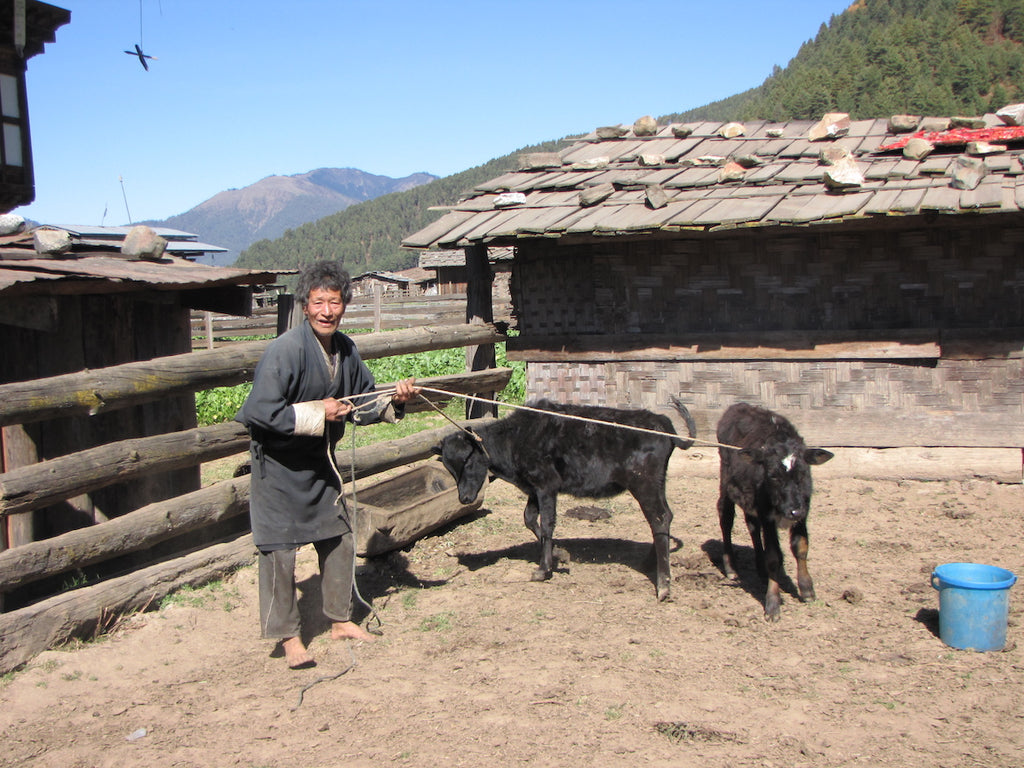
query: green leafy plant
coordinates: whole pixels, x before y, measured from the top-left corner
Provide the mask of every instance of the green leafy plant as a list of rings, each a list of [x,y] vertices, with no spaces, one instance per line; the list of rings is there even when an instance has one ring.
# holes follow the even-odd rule
[[[196,405],[197,423],[201,426],[207,426],[231,420],[244,402],[252,387],[251,383],[244,383],[235,386],[214,388],[196,393]]]

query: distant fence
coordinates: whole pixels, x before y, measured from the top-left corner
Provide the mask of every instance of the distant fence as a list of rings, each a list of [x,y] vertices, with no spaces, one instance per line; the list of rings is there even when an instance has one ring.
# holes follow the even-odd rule
[[[348,307],[341,325],[341,330],[366,329],[377,331],[411,328],[428,325],[433,326],[457,325],[465,322],[466,294],[450,294],[438,296],[356,296]],[[290,296],[283,296],[281,305],[255,306],[251,317],[226,316],[207,312],[192,312],[193,349],[210,349],[253,336],[274,336],[278,329],[278,316],[282,307],[290,307]],[[496,321],[509,321],[511,316],[510,306],[495,304]]]

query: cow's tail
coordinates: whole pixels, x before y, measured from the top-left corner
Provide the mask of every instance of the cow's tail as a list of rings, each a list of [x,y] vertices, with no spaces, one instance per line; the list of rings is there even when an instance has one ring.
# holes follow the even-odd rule
[[[695,421],[684,403],[674,396],[670,397],[672,405],[686,423],[687,431],[690,438],[696,438],[697,434]],[[686,440],[674,437],[673,442],[675,446],[685,451],[694,445],[694,440]]]

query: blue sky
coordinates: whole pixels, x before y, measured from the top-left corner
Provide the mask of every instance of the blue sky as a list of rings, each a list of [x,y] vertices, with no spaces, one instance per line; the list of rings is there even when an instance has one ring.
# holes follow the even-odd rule
[[[29,61],[27,77],[37,201],[14,212],[47,224],[118,224],[180,214],[222,190],[246,186],[267,176],[296,174],[322,167],[349,167],[396,178],[423,171],[443,176],[470,168],[529,144],[696,107],[760,84],[776,64],[784,67],[801,46],[852,0],[700,0],[514,0],[439,0],[432,2],[373,0],[70,0],[50,3],[71,10],[71,23],[57,30],[55,43]],[[125,50],[141,42],[144,51],[157,57],[146,72]]]

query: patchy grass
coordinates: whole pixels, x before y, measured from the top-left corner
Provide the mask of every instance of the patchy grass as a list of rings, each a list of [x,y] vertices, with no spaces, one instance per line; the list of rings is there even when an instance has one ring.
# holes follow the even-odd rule
[[[426,617],[420,622],[419,629],[423,632],[448,632],[452,627],[454,616],[454,612],[443,612]]]
[[[197,588],[187,585],[164,597],[160,602],[159,607],[161,611],[174,606],[182,606],[208,609],[219,608],[227,612],[234,610],[241,601],[241,596],[236,587],[228,588],[222,580],[218,580]]]

